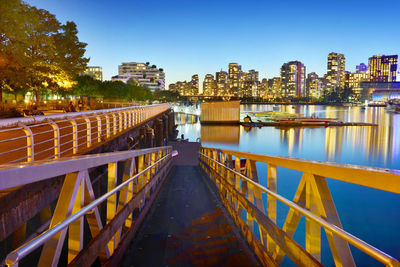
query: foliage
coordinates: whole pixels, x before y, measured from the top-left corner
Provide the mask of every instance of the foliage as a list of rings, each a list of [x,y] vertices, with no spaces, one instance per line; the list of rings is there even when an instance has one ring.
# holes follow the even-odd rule
[[[157,90],[153,92],[154,99],[162,101],[171,102],[175,102],[179,100],[180,96],[178,92],[170,91],[165,91]]]
[[[137,85],[134,81],[130,81],[126,84],[120,81],[106,81],[102,82],[98,80],[96,80],[89,76],[83,75],[85,76],[79,76],[75,78],[76,84],[72,89],[71,93],[76,96],[80,96],[85,95],[92,97],[100,97],[105,99],[114,100],[130,101],[135,100],[141,101],[153,99],[151,91],[147,88]]]
[[[352,98],[356,95],[355,94],[353,90],[353,88],[349,87],[340,88],[338,87],[328,92],[324,92],[324,94],[322,97],[322,101],[324,102],[339,103],[343,102],[347,102]]]
[[[101,84],[102,82],[91,77],[86,75],[81,75],[83,76],[76,76],[74,80],[75,80],[76,83],[72,90],[72,94],[76,96],[82,96],[84,95],[92,97],[102,97],[102,95],[100,91]]]
[[[37,100],[39,100],[40,90],[46,88],[55,92],[62,90],[67,90],[73,86],[72,78],[85,69],[88,59],[83,57],[85,50],[86,44],[79,42],[75,23],[67,22],[64,26],[48,11],[31,6],[20,0],[2,0],[0,6],[0,82],[4,83],[14,89],[27,88],[35,93]]]

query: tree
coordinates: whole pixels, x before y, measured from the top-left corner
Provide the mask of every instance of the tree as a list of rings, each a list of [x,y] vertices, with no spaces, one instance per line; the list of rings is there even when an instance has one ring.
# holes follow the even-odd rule
[[[153,97],[156,101],[157,100],[169,102],[175,102],[179,100],[180,96],[178,92],[172,91],[167,90],[167,91],[156,90],[155,92],[154,90]]]
[[[82,75],[84,76],[76,76],[74,80],[76,81],[76,83],[74,87],[73,86],[72,94],[76,96],[80,96],[85,95],[92,97],[103,97],[102,93],[100,89],[102,85],[102,82],[91,77],[86,75]]]
[[[354,97],[354,92],[352,87],[347,87],[347,86],[342,89],[344,90],[341,90],[341,101],[344,102],[348,102],[350,98]]]
[[[45,87],[54,91],[71,88],[73,84],[72,78],[78,73],[84,70],[88,61],[83,55],[85,51],[86,44],[80,42],[76,36],[77,32],[75,24],[71,22],[61,25],[54,15],[45,10],[30,6],[19,0],[2,0],[0,4],[0,82],[6,83],[12,88],[26,87],[33,91],[36,95],[36,100],[39,101],[41,88]]]
[[[61,26],[59,31],[54,37],[55,49],[55,62],[71,79],[85,70],[89,59],[84,57],[85,48],[88,44],[80,42],[77,36],[78,31],[74,22],[69,22],[69,20],[66,24]]]

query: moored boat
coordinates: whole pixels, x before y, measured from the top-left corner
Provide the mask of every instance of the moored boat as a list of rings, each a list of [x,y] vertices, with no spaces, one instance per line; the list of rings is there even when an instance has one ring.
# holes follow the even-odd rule
[[[324,125],[333,122],[341,122],[336,118],[318,118],[308,117],[305,117],[301,118],[289,118],[279,119],[275,121],[284,124],[307,124],[307,125],[311,124],[320,125]]]
[[[387,112],[391,112],[400,113],[400,99],[392,99],[394,100],[389,100],[387,103],[385,108]]]

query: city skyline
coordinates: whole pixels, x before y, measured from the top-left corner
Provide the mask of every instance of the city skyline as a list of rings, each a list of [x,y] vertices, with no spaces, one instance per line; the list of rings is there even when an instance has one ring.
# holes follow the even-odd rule
[[[80,2],[75,0],[62,2],[43,0],[32,0],[27,2],[40,8],[46,9],[53,13],[63,22],[70,20],[77,22],[80,41],[88,43],[86,56],[91,58],[89,66],[102,66],[105,80],[110,80],[112,76],[117,75],[119,62],[151,62],[166,70],[166,85],[179,80],[189,79],[194,72],[203,78],[207,73],[219,71],[231,62],[240,62],[244,69],[255,69],[260,72],[260,77],[278,77],[282,63],[298,60],[307,66],[307,73],[314,72],[321,76],[326,70],[326,55],[333,51],[346,55],[346,70],[353,71],[361,62],[365,63],[371,55],[385,54],[386,55],[399,54],[398,47],[400,36],[394,33],[393,29],[397,24],[395,16],[381,16],[379,21],[366,18],[376,16],[376,9],[373,1],[356,1],[342,5],[338,1],[337,6],[345,6],[339,12],[329,4],[310,1],[306,3],[290,1],[283,3],[260,3],[252,0],[244,5],[233,2],[221,1],[212,4],[208,1],[197,3],[153,1],[151,6],[144,2],[117,1],[111,5],[104,1],[97,2],[91,1]],[[393,9],[400,6],[397,1],[390,1],[386,4]],[[373,33],[382,37],[377,39]]]

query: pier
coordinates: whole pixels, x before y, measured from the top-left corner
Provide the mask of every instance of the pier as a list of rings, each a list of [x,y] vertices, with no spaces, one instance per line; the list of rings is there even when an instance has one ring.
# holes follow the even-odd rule
[[[173,141],[173,122],[170,118],[168,106],[157,106],[157,111],[151,110],[153,106],[144,106],[141,120],[130,119],[129,111],[113,116],[103,110],[105,130],[88,134],[88,129],[100,125],[89,119],[91,127],[81,130],[70,123],[71,136],[75,130],[84,133],[86,142],[71,145],[72,154],[53,153],[47,158],[38,158],[33,132],[33,151],[29,151],[29,136],[21,124],[9,125],[25,133],[24,160],[3,163],[0,167],[0,190],[7,193],[1,197],[1,259],[7,266],[113,266],[118,264],[122,266],[179,265],[230,266],[238,263],[242,266],[279,266],[286,258],[299,266],[322,266],[322,234],[326,235],[333,260],[336,266],[356,266],[351,247],[387,266],[400,266],[398,260],[343,229],[327,180],[335,180],[400,195],[400,173],[396,170],[384,169],[271,155],[249,153],[203,146],[196,142]],[[303,173],[293,198],[286,198],[278,193],[277,186],[280,182],[279,167]],[[289,210],[283,225],[278,225],[279,205],[285,205]],[[305,244],[299,243],[294,236],[296,230],[304,226]],[[265,178],[258,170],[263,163],[268,168]],[[35,123],[31,121],[25,127],[34,127]],[[61,152],[66,150],[55,150],[55,146],[51,146],[51,151]],[[97,142],[99,132],[103,139]],[[88,139],[92,145],[88,152]],[[129,146],[136,139],[138,144]],[[65,127],[56,121],[57,127]],[[10,143],[6,150],[12,151]],[[305,225],[299,222],[304,217]]]

